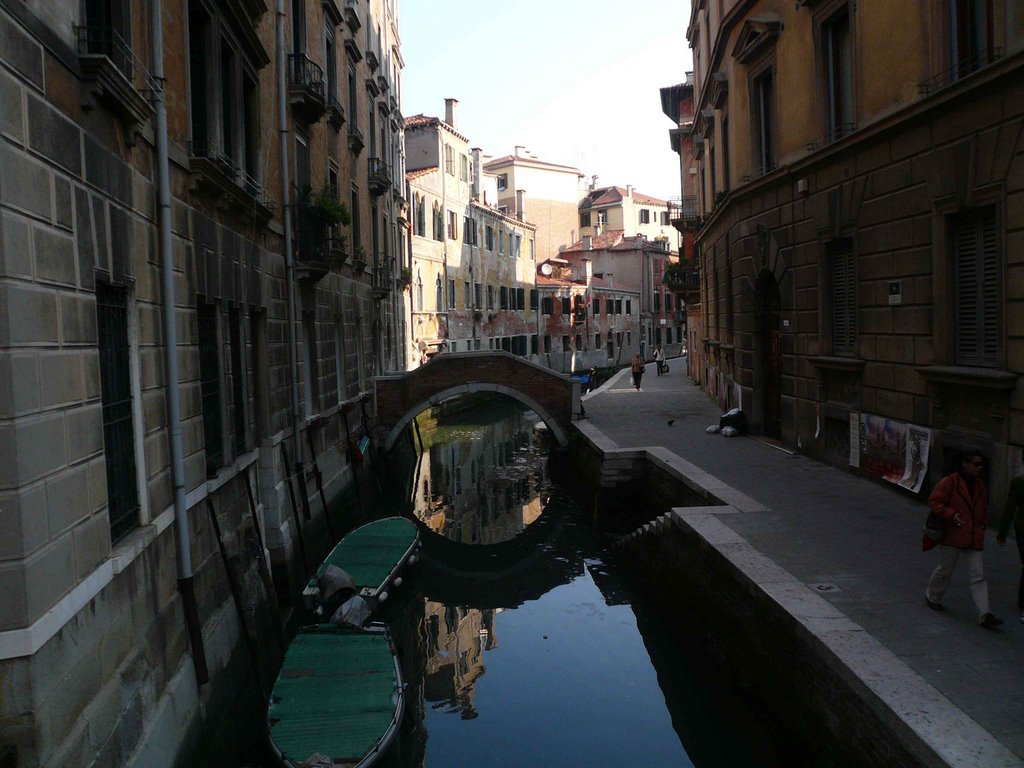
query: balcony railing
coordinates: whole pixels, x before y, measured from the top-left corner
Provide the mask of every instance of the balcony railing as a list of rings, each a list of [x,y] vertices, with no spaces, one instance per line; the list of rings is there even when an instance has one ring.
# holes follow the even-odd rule
[[[686,196],[668,201],[668,219],[677,230],[682,231],[695,228],[700,223],[700,215],[696,196]]]
[[[82,81],[89,85],[82,90],[86,97],[81,105],[87,110],[93,108],[96,100],[101,101],[127,124],[126,138],[130,146],[134,143],[138,126],[153,114],[152,100],[163,85],[155,80],[118,31],[108,26],[76,26],[75,31]]]
[[[393,280],[391,269],[387,266],[378,266],[373,268],[371,278],[373,295],[379,299],[384,297],[392,290]]]
[[[662,282],[672,293],[689,293],[699,291],[700,283],[700,271],[698,266],[675,265],[665,270]]]
[[[217,192],[226,195],[238,209],[255,211],[265,221],[270,218],[275,207],[275,203],[261,183],[252,176],[235,160],[225,153],[217,142],[205,140],[194,140],[189,142],[189,148],[191,169],[209,186],[213,187]]]
[[[309,122],[314,122],[322,116],[326,108],[325,86],[323,69],[303,53],[294,53],[288,55],[288,69],[289,95],[293,108]]]
[[[76,29],[79,54],[96,55],[106,56],[123,76],[130,81],[134,81],[135,71],[134,55],[129,45],[114,28],[103,26],[78,26]]]
[[[971,56],[954,63],[953,66],[918,84],[918,91],[920,96],[926,96],[959,80],[995,62],[1003,57],[1004,52],[1001,47],[992,47],[978,52]]]
[[[371,157],[368,161],[368,183],[371,193],[378,196],[388,190],[391,184],[391,176],[390,169],[385,161],[379,158]]]

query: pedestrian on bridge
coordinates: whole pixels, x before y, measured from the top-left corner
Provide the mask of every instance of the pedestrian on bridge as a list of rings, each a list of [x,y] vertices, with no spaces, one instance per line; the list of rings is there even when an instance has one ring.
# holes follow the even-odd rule
[[[656,363],[657,375],[659,376],[663,375],[664,371],[665,355],[660,344],[656,344],[654,351],[654,359]]]
[[[641,380],[645,369],[645,365],[639,353],[638,353],[633,356],[631,367],[631,371],[633,384],[636,390],[640,392],[641,386]]]
[[[988,519],[988,492],[980,477],[983,465],[983,456],[974,449],[963,452],[959,471],[944,477],[936,486],[928,500],[931,510],[947,523],[939,544],[940,562],[932,574],[925,593],[927,606],[938,611],[944,610],[942,600],[960,556],[968,563],[971,593],[979,614],[979,625],[987,629],[994,629],[1004,623],[990,612],[987,583],[984,573],[983,548]]]
[[[1024,476],[1017,476],[1010,483],[1003,515],[996,537],[997,543],[1001,546],[1005,545],[1007,534],[1012,523],[1014,530],[1018,551],[1022,565],[1021,577],[1019,582],[1017,600],[1020,613],[1020,621],[1024,624]]]

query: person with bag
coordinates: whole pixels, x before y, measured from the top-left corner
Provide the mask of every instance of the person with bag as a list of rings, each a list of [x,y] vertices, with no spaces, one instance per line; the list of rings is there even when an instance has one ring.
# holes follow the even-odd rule
[[[980,477],[983,465],[983,456],[976,450],[967,450],[962,455],[959,471],[942,478],[929,497],[928,502],[932,512],[947,524],[939,543],[940,562],[930,577],[925,595],[928,607],[938,611],[944,610],[942,600],[958,560],[963,557],[969,569],[971,594],[979,613],[979,626],[988,629],[994,629],[1004,623],[990,612],[987,583],[984,575],[983,554],[984,539],[988,521],[988,492]]]
[[[631,371],[633,384],[636,390],[640,392],[641,384],[641,380],[645,369],[645,365],[638,352],[633,358],[631,365]]]
[[[1017,600],[1020,613],[1020,621],[1024,624],[1024,476],[1017,476],[1010,482],[1004,513],[995,539],[1000,546],[1004,546],[1009,529],[1012,523],[1014,530],[1018,551],[1022,565],[1021,577],[1019,583]]]
[[[659,376],[663,375],[665,366],[664,364],[665,356],[660,344],[656,344],[654,351],[654,359],[656,363],[657,375]]]

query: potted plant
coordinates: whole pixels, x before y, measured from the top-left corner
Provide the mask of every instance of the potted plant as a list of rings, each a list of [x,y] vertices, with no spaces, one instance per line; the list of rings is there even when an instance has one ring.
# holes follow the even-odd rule
[[[401,285],[403,290],[409,288],[412,283],[412,272],[411,268],[403,266],[400,271],[398,281]]]
[[[347,207],[338,197],[336,189],[329,186],[315,192],[307,185],[299,191],[296,203],[298,215],[298,230],[300,258],[306,261],[318,260],[326,240],[331,239],[330,235],[339,224],[347,226],[351,223],[351,216]]]

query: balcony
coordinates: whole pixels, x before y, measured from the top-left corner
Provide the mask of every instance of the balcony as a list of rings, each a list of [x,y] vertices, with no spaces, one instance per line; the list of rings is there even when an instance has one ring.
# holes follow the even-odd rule
[[[694,231],[699,227],[701,219],[699,214],[696,196],[687,196],[668,201],[668,216],[672,226],[682,233]]]
[[[336,130],[340,130],[345,121],[345,115],[344,110],[336,95],[328,94],[326,102],[326,110],[327,122]]]
[[[364,139],[362,133],[355,124],[350,122],[347,135],[349,148],[353,153],[357,155],[361,153],[365,145]]]
[[[368,184],[370,192],[376,197],[381,195],[387,191],[391,185],[391,175],[390,170],[386,162],[379,158],[369,158],[368,163]]]
[[[365,56],[367,65],[372,73],[377,70],[379,66],[379,60],[377,54],[373,49],[368,47]]]
[[[372,272],[372,290],[373,298],[378,301],[384,299],[391,293],[393,286],[393,279],[390,267],[386,266],[376,266]],[[380,259],[386,259],[386,256],[381,255]]]
[[[365,250],[361,245],[354,247],[353,254],[353,259],[351,264],[353,271],[356,275],[362,274],[366,269],[368,265]]]
[[[139,126],[151,117],[154,112],[151,102],[154,84],[149,73],[136,58],[131,48],[115,29],[109,27],[77,26],[75,30],[82,77],[82,106],[86,111],[95,108],[98,102],[104,104],[127,125],[126,138],[129,145],[134,145]]]
[[[1001,47],[986,47],[973,54],[958,61],[951,67],[919,83],[918,88],[919,96],[923,97],[948,86],[1001,59],[1005,53]]]
[[[387,76],[383,71],[377,75],[377,83],[379,88],[381,92],[386,94],[390,88],[390,84],[389,80]]]
[[[692,263],[677,263],[666,268],[664,273],[662,283],[674,294],[683,294],[685,303],[693,303],[699,294],[700,286],[700,268]]]
[[[347,56],[354,62],[357,63],[362,60],[363,57],[356,41],[350,38],[346,38],[344,44]]]
[[[302,53],[294,53],[288,55],[288,87],[289,101],[297,116],[306,123],[315,123],[325,113],[326,107],[324,73],[322,68]]]
[[[194,175],[197,188],[217,199],[217,205],[222,209],[253,216],[263,224],[272,218],[275,204],[261,184],[244,170],[234,159],[227,155],[217,143],[204,140],[194,140],[189,143],[190,169]]]

